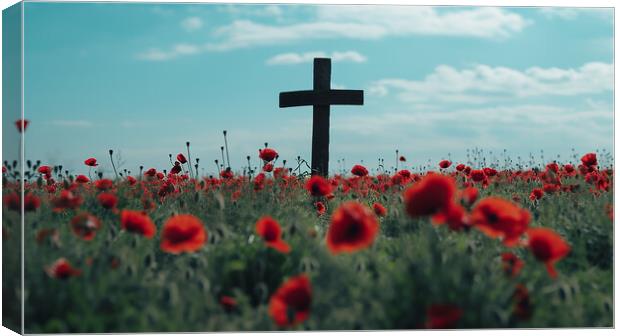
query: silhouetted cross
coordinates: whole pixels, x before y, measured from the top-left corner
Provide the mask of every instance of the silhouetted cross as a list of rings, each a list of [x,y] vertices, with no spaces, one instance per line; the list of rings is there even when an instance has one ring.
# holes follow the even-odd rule
[[[332,90],[330,85],[331,69],[331,59],[327,58],[314,58],[314,67],[313,90],[286,92],[281,92],[279,98],[279,104],[280,108],[313,105],[312,157],[311,167],[313,175],[318,174],[324,176],[328,175],[329,150],[330,105],[363,105],[363,90]]]

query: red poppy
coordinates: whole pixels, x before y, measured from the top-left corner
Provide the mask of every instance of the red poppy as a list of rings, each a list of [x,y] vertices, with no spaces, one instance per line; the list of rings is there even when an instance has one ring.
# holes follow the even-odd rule
[[[97,196],[97,198],[102,207],[106,209],[111,209],[115,208],[118,202],[117,196],[111,193],[102,193]]]
[[[3,200],[4,204],[11,210],[18,212],[22,211],[21,210],[21,195],[14,193],[4,195]],[[41,203],[39,198],[37,196],[30,194],[25,194],[24,197],[24,211],[27,212],[34,211],[39,208]]]
[[[84,161],[85,165],[92,167],[98,166],[97,159],[95,158],[89,158]]]
[[[52,278],[63,279],[67,279],[71,277],[81,275],[81,270],[75,268],[64,258],[59,258],[51,265],[45,268],[46,273]]]
[[[137,179],[132,176],[127,176],[127,180],[131,186],[135,185],[137,183]]]
[[[488,236],[492,238],[503,237],[503,243],[507,246],[514,246],[520,237],[527,229],[530,219],[530,215],[528,211],[517,206],[511,202],[498,197],[488,197],[479,202],[472,211],[470,219],[472,224]]]
[[[575,170],[574,166],[570,164],[566,164],[565,166],[564,164],[564,170],[568,175],[569,173],[569,175],[574,173],[575,171]]]
[[[263,166],[263,171],[268,172],[272,172],[274,167],[273,168],[273,164],[269,163],[268,163]]]
[[[452,162],[448,160],[443,160],[439,162],[439,167],[443,169],[445,169],[451,166]]]
[[[433,216],[432,219],[433,224],[439,225],[447,223],[450,229],[457,231],[462,229],[469,225],[468,220],[467,214],[464,208],[460,204],[452,203],[441,211]]]
[[[459,170],[459,172],[464,170],[466,166],[465,165],[461,163],[462,164],[459,164],[455,167],[458,172]]]
[[[207,231],[205,230],[204,225],[197,217],[187,214],[171,216],[166,222],[162,228],[162,239],[160,247],[163,251],[175,254],[183,252],[194,252],[200,250],[205,243],[207,238]]]
[[[287,243],[281,239],[281,234],[282,234],[280,226],[278,222],[269,216],[264,216],[258,220],[256,224],[256,228],[257,234],[263,238],[267,246],[273,248],[278,251],[282,253],[289,253],[291,249]]]
[[[50,166],[44,165],[42,166],[40,166],[37,171],[40,173],[44,175],[51,175],[52,169]]]
[[[544,190],[540,188],[534,188],[531,192],[529,198],[530,200],[535,201],[533,200],[538,200],[542,198],[544,194]]]
[[[560,190],[561,188],[561,186],[560,185],[547,183],[543,185],[543,191],[548,194],[551,194],[556,192]]]
[[[182,171],[181,164],[180,162],[176,161],[174,166],[172,168],[171,167],[170,174],[177,174]]]
[[[483,169],[485,175],[489,177],[496,176],[498,172],[496,171],[498,170],[491,168],[487,167]]]
[[[181,153],[179,153],[176,157],[177,161],[178,161],[182,164],[188,163],[187,162],[187,160],[185,156]]]
[[[71,228],[73,233],[78,237],[82,239],[87,241],[92,240],[95,236],[101,225],[101,223],[99,219],[89,213],[82,213],[73,217],[70,223]]]
[[[532,306],[528,291],[526,287],[521,284],[517,284],[515,290],[513,294],[513,301],[515,302],[515,306],[513,312],[514,315],[520,319],[525,320],[530,318],[532,313]]]
[[[232,297],[224,295],[220,297],[220,303],[223,308],[227,311],[229,312],[233,310],[236,306],[237,305],[237,301]]]
[[[350,201],[341,204],[339,208],[335,210],[332,216],[330,226],[328,230],[326,240],[328,248],[332,254],[345,253],[351,253],[369,247],[373,242],[379,230],[379,225],[377,219],[370,209],[359,203],[354,201]]]
[[[559,165],[557,163],[553,162],[546,165],[546,169],[553,172],[554,173],[558,173],[559,171]]]
[[[351,173],[354,175],[362,177],[368,175],[368,171],[364,166],[360,165],[354,165],[351,170]]]
[[[317,211],[318,215],[322,215],[326,212],[326,208],[324,204],[321,202],[316,202],[315,205],[315,207]]]
[[[516,277],[520,272],[524,265],[524,262],[513,253],[507,252],[501,255],[503,269],[506,275],[513,277]]]
[[[122,210],[121,213],[121,228],[130,232],[141,234],[147,238],[151,238],[155,235],[156,231],[156,227],[148,216],[144,213],[140,211],[128,210]]]
[[[96,181],[95,182],[95,187],[100,190],[104,191],[112,188],[113,186],[113,181],[109,179],[100,179]]]
[[[329,181],[322,177],[318,175],[314,175],[306,182],[305,187],[310,193],[311,195],[316,197],[329,195],[332,191],[332,186]]]
[[[407,212],[411,217],[415,217],[431,215],[441,211],[446,208],[452,203],[456,189],[455,181],[450,177],[438,174],[428,174],[419,182],[408,188],[404,193],[404,200]]]
[[[582,162],[584,166],[589,167],[597,166],[598,162],[597,163],[597,158],[596,153],[588,153],[583,156],[582,155],[581,162]]]
[[[473,181],[478,182],[483,181],[486,177],[484,170],[471,170],[470,175]]]
[[[554,231],[547,228],[532,228],[527,231],[528,239],[528,246],[536,258],[545,264],[549,275],[553,278],[557,277],[557,273],[554,267],[555,263],[565,257],[570,251],[570,246],[565,242],[563,238]]]
[[[147,170],[144,174],[146,176],[150,177],[154,177],[157,173],[157,172],[155,168],[151,168]]]
[[[461,193],[463,199],[467,205],[471,205],[472,204],[477,200],[479,192],[477,188],[475,187],[468,187],[464,189],[463,189]]]
[[[86,183],[90,182],[90,180],[87,176],[83,175],[78,175],[75,180],[78,183]]]
[[[292,277],[278,288],[276,292],[271,296],[269,306],[269,314],[277,325],[284,327],[287,326],[293,326],[303,322],[309,317],[312,298],[312,290],[310,282],[306,275],[301,275],[296,277]]]
[[[76,209],[81,205],[83,200],[80,196],[74,195],[71,191],[67,190],[62,190],[59,196],[50,200],[54,208],[54,211],[61,211],[65,209]]]
[[[220,177],[226,179],[230,179],[234,177],[234,175],[231,169],[229,168],[226,169],[221,171],[220,173]]]
[[[267,162],[270,162],[274,160],[278,154],[274,149],[269,148],[265,148],[261,150],[259,150],[259,157],[263,160]]]
[[[454,328],[464,312],[460,308],[454,305],[450,304],[436,304],[429,307],[426,312],[426,322],[425,327],[431,329],[450,329]]]
[[[20,119],[15,122],[15,124],[17,129],[19,133],[23,133],[26,129],[29,123],[29,121],[25,119]]]
[[[399,159],[400,162],[406,162],[406,158],[404,156],[400,156]]]
[[[382,204],[378,203],[374,203],[373,205],[373,209],[376,215],[380,217],[382,217],[386,216],[387,212],[387,210]]]

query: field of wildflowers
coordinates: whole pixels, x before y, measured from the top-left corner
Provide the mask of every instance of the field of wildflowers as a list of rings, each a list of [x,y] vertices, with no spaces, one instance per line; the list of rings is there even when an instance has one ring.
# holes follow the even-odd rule
[[[303,175],[279,162],[277,149],[265,148],[258,153],[262,171],[222,169],[220,176],[199,176],[190,159],[180,152],[167,172],[144,168],[134,176],[119,171],[114,177],[90,173],[98,164],[97,158],[85,158],[84,174],[74,176],[41,162],[26,162],[25,200],[19,198],[17,163],[3,162],[3,246],[6,252],[20,249],[20,208],[25,210],[25,332],[88,332],[413,329],[421,328],[610,327],[613,322],[613,168],[609,154],[586,153],[569,162],[507,164],[473,157],[467,162],[442,161],[424,171],[400,170],[370,172],[361,164],[327,178]],[[17,319],[18,277],[4,276],[3,285],[5,320]],[[18,274],[20,265],[17,259],[3,265],[3,274]],[[400,157],[400,164],[406,167],[406,157]]]

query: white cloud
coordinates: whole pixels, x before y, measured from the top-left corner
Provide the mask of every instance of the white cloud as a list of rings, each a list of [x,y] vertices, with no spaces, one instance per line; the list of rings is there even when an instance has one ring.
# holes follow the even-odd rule
[[[345,38],[358,39],[376,39],[389,36],[424,35],[464,36],[480,38],[505,38],[524,29],[529,23],[519,15],[500,8],[487,7],[446,11],[440,11],[431,7],[397,6],[319,6],[317,10],[317,15],[314,21],[287,25],[269,25],[246,20],[235,20],[231,24],[218,28],[215,32],[215,36],[220,41],[207,44],[209,50],[222,51],[238,48],[286,43],[311,39]]]
[[[66,127],[86,128],[94,126],[93,125],[93,123],[89,121],[83,120],[54,120],[50,123],[55,126]]]
[[[282,44],[315,39],[332,39],[337,38],[369,40],[392,36],[429,35],[434,36],[457,36],[490,39],[504,39],[523,30],[530,22],[518,14],[501,8],[486,7],[448,10],[416,6],[317,6],[314,16],[308,21],[285,24],[266,24],[254,21],[252,17],[261,16],[275,17],[278,23],[284,16],[280,6],[225,6],[220,9],[237,16],[230,24],[219,27],[212,32],[212,40],[201,45],[194,46],[197,52],[214,51],[225,51],[241,48]],[[155,48],[140,54],[139,58],[147,60],[166,60],[196,52],[183,53],[172,49],[167,51]],[[185,20],[182,25],[189,31],[199,29],[203,22],[196,16]],[[349,59],[356,55],[337,55]]]
[[[191,32],[200,29],[203,25],[203,20],[198,17],[189,17],[182,21],[181,24],[182,28],[189,32]]]
[[[173,59],[180,56],[196,54],[202,52],[202,47],[197,45],[191,44],[177,44],[172,48],[168,50],[155,49],[151,49],[143,53],[141,53],[136,56],[138,59],[150,61],[163,61]]]
[[[311,62],[314,58],[321,57],[330,57],[335,62],[342,62],[344,61],[358,63],[364,62],[367,60],[365,56],[355,51],[346,51],[342,52],[336,51],[330,54],[319,51],[313,51],[315,52],[297,53],[285,53],[276,55],[267,60],[266,63],[270,65],[297,64]]]
[[[575,20],[579,15],[593,15],[606,20],[611,23],[613,22],[613,15],[614,13],[612,8],[585,8],[563,7],[545,7],[539,9],[539,13],[543,15],[545,18],[550,19]]]
[[[613,64],[592,62],[575,69],[548,68],[532,67],[522,71],[504,67],[494,67],[486,65],[477,65],[467,69],[460,70],[447,65],[440,65],[430,74],[421,80],[414,80],[395,78],[383,79],[373,82],[368,90],[370,94],[385,96],[394,91],[402,101],[413,103],[422,103],[430,101],[470,103],[475,104],[508,97],[527,97],[549,95],[566,96],[604,92],[613,90]]]

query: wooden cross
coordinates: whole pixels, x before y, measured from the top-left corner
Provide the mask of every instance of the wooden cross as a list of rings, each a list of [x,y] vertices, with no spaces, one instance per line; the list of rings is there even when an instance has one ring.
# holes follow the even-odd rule
[[[331,72],[331,59],[327,58],[314,58],[314,67],[313,90],[285,92],[281,92],[279,96],[279,108],[313,105],[312,157],[311,168],[313,175],[317,174],[323,176],[328,176],[329,150],[330,105],[363,105],[363,90],[332,90],[330,82]]]

